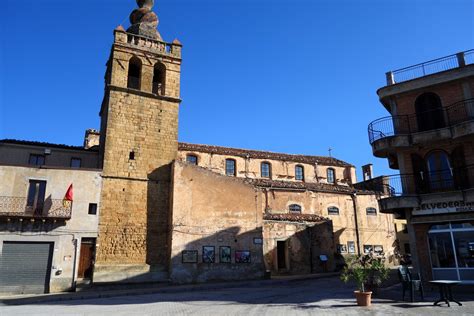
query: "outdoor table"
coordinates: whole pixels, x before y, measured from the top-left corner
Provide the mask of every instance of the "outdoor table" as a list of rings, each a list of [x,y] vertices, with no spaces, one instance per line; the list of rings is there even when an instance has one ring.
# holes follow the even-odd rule
[[[435,303],[434,301],[434,305],[437,305],[438,303],[443,301],[447,303],[448,307],[450,307],[450,301],[456,302],[459,306],[463,305],[458,301],[453,298],[452,294],[451,287],[460,283],[460,281],[448,280],[435,280],[433,281],[429,281],[429,282],[438,286],[439,287],[440,297]]]

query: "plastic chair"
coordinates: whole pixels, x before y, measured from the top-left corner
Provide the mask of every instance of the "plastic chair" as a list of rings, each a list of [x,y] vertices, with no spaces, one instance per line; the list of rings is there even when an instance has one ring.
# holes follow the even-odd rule
[[[405,293],[407,290],[411,292],[410,293],[411,302],[414,302],[415,291],[419,291],[422,300],[424,300],[423,291],[423,286],[419,272],[417,275],[417,279],[413,277],[407,266],[400,266],[398,269],[398,273],[400,281],[402,285],[402,300],[405,300]]]

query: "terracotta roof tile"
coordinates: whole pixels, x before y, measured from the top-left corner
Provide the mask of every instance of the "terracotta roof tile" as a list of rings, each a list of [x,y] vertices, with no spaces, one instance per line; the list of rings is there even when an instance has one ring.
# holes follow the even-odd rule
[[[293,214],[289,213],[281,214],[275,214],[265,213],[263,219],[266,220],[284,221],[303,222],[323,222],[330,221],[330,219],[324,217],[319,215],[313,214]]]
[[[186,151],[201,152],[215,154],[253,158],[260,159],[269,159],[285,161],[292,161],[302,163],[314,164],[315,163],[332,166],[339,166],[344,167],[353,165],[338,159],[332,157],[290,154],[244,149],[216,146],[185,143],[179,143],[178,146],[179,150]]]
[[[246,181],[258,187],[270,188],[297,189],[305,190],[318,191],[337,192],[350,193],[354,191],[354,188],[350,186],[339,185],[335,185],[323,183],[310,183],[306,182],[286,181],[280,181],[265,179],[247,179]]]
[[[99,149],[97,148],[92,148],[88,150],[86,148],[85,150],[83,146],[74,146],[62,144],[57,144],[45,142],[31,141],[20,140],[10,139],[2,139],[1,138],[0,143],[7,144],[14,144],[25,145],[34,146],[45,147],[58,148],[75,150],[88,151],[96,151]]]

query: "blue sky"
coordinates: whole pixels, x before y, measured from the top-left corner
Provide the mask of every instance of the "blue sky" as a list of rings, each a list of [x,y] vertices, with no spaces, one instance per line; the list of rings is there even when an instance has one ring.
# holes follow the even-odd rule
[[[388,168],[386,160],[373,158],[367,135],[367,126],[370,121],[388,114],[378,101],[376,90],[385,84],[385,72],[472,48],[474,43],[474,2],[470,0],[353,1],[331,0],[156,0],[154,8],[160,19],[159,31],[167,42],[177,38],[183,43],[182,94],[179,127],[179,141],[302,154],[327,155],[330,146],[334,156],[359,166],[372,162],[377,175],[396,173]],[[115,27],[120,24],[128,26],[128,15],[136,6],[134,0],[22,0],[1,0],[0,16],[0,137],[81,145],[85,128],[99,128],[99,110],[103,94],[103,77]]]

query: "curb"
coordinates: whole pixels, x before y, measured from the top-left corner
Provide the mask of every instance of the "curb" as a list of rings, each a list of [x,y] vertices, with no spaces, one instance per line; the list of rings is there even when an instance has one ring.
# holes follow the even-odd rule
[[[46,294],[24,297],[6,297],[0,298],[0,305],[18,305],[65,301],[80,300],[95,299],[115,297],[126,296],[168,293],[203,291],[211,291],[226,288],[234,288],[243,286],[248,287],[255,287],[267,285],[282,285],[294,282],[334,277],[339,275],[339,273],[327,273],[323,274],[315,274],[300,276],[296,276],[287,278],[264,280],[257,280],[230,282],[210,283],[198,285],[194,284],[190,285],[173,285],[150,288],[123,290],[110,290],[100,292],[100,288],[95,290],[71,293],[64,293]]]

